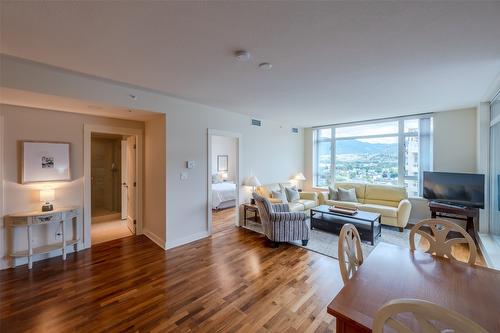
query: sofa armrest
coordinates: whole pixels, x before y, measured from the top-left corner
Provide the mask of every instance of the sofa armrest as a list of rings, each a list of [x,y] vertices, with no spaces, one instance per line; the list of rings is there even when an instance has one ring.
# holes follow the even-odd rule
[[[329,199],[329,192],[319,192],[318,195],[318,200],[320,205],[325,205],[327,200]]]
[[[407,225],[410,215],[412,206],[409,200],[407,199],[403,199],[405,200],[401,200],[398,206],[398,215],[397,213],[398,226],[403,228]]]
[[[299,192],[300,199],[308,200],[312,200],[317,202],[318,198],[318,194],[315,192]]]
[[[302,222],[306,220],[307,219],[307,215],[303,212],[275,212],[270,214],[270,218],[271,222],[283,222],[287,221],[296,222]]]
[[[274,212],[278,213],[283,212],[289,212],[289,205],[287,204],[280,203],[278,204],[272,204],[272,209],[273,207]]]

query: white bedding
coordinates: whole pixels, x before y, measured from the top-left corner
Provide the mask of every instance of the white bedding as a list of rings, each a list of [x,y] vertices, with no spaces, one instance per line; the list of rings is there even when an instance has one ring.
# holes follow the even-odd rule
[[[227,182],[218,183],[212,184],[212,209],[216,209],[220,207],[222,203],[236,199],[236,184]]]

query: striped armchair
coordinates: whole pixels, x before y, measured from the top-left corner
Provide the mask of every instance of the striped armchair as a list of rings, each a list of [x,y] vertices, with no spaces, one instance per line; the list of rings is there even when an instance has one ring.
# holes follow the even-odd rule
[[[268,239],[275,243],[276,246],[280,242],[286,242],[296,240],[301,240],[303,245],[306,246],[309,239],[309,229],[307,223],[307,215],[303,212],[290,212],[288,204],[272,204],[268,199],[261,196],[254,192],[252,195],[256,202],[264,232]]]

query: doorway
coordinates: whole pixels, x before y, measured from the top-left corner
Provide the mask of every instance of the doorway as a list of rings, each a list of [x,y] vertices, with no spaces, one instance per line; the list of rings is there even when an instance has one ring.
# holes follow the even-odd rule
[[[84,125],[84,195],[83,218],[83,248],[90,248],[92,243],[99,243],[135,234],[142,234],[142,209],[143,205],[142,198],[143,156],[143,130],[139,129],[115,127],[103,125]],[[104,156],[99,157],[108,165],[100,166],[92,163],[92,155],[101,150],[108,149],[107,155],[115,155],[108,158]],[[113,146],[114,153],[110,152],[109,148],[93,147],[93,138],[116,140],[114,144],[107,143],[102,146],[106,147]],[[95,192],[99,187],[105,188],[112,187],[102,202]],[[105,212],[100,216],[113,217],[113,220],[107,220],[108,224],[93,223],[95,219],[99,220],[100,212]],[[104,182],[105,176],[108,182],[115,185],[113,187]],[[118,223],[112,224],[113,221]]]
[[[208,141],[208,213],[209,233],[222,232],[238,225],[239,215],[239,206],[240,188],[239,183],[240,153],[241,135],[223,131],[209,130]]]
[[[135,181],[135,140],[134,136],[100,133],[91,133],[91,232],[92,244],[100,243],[119,238],[135,235],[135,192],[134,187]]]

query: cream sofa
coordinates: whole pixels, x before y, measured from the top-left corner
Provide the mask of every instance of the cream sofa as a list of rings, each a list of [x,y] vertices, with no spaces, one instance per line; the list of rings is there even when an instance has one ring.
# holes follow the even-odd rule
[[[404,187],[384,185],[380,185],[361,183],[336,183],[333,188],[338,188],[349,189],[354,188],[358,202],[351,202],[328,200],[328,192],[322,192],[319,196],[319,203],[334,206],[341,206],[349,208],[357,208],[363,211],[381,213],[381,223],[386,225],[398,227],[401,232],[408,222],[411,210],[411,206],[406,189]]]
[[[298,201],[288,203],[290,211],[293,212],[307,211],[312,208],[316,207],[319,203],[318,198],[318,193],[314,192],[299,192],[300,198]],[[261,196],[269,199],[273,203],[281,203],[281,200],[273,198],[271,196],[272,191],[280,191],[282,187],[290,187],[294,185],[290,183],[276,183],[274,184],[269,184],[260,186],[256,188],[255,192]]]

